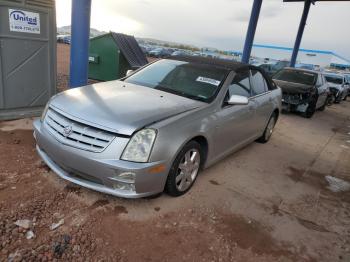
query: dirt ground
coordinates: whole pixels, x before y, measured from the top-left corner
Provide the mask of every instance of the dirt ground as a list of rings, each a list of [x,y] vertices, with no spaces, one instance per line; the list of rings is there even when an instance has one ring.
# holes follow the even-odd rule
[[[35,151],[31,119],[0,122],[0,261],[197,261],[350,261],[350,127],[350,101],[327,108],[325,112],[317,112],[311,120],[292,114],[282,115],[270,142],[266,144],[254,143],[201,173],[191,191],[179,198],[172,198],[164,194],[154,198],[131,200],[104,195],[69,183],[59,178],[41,162]],[[19,220],[28,220],[24,228],[15,224]],[[50,228],[54,223],[59,223],[55,229]]]
[[[66,89],[68,85],[69,81],[70,55],[70,45],[58,43],[57,46],[57,87],[59,91],[62,91]]]
[[[73,185],[59,178],[40,161],[35,151],[30,119],[4,122],[0,126],[0,236],[0,260],[27,261],[45,261],[59,259],[63,261],[217,261],[350,261],[350,191],[346,186],[345,191],[333,192],[326,179],[326,175],[350,181],[350,101],[318,113],[311,119],[305,119],[295,115],[283,115],[270,142],[265,145],[254,143],[203,172],[190,192],[183,197],[172,198],[164,194],[155,198],[128,200],[105,195]],[[31,222],[28,229],[18,227],[13,223],[27,218]],[[54,231],[49,228],[54,223],[58,223],[62,218],[65,222]],[[29,230],[36,235],[31,239],[26,239]]]

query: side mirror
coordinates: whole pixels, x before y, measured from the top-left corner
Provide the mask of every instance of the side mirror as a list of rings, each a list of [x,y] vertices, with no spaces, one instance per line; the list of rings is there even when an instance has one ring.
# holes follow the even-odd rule
[[[247,105],[249,102],[248,98],[244,96],[234,95],[232,95],[227,102],[227,104],[232,105]]]
[[[134,71],[135,70],[127,70],[126,75],[127,76],[131,75]]]

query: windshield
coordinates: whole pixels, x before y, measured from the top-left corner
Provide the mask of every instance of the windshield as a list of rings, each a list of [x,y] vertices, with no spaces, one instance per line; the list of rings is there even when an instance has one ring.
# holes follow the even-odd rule
[[[215,97],[228,72],[227,70],[206,65],[173,60],[161,60],[154,63],[137,72],[124,80],[126,82],[141,85],[171,93],[189,98],[206,102],[211,102]]]
[[[332,83],[340,85],[343,84],[343,78],[338,76],[329,75],[325,75],[325,77],[326,81]]]
[[[316,81],[317,77],[317,75],[316,74],[303,71],[293,70],[283,69],[275,74],[273,78],[273,79],[296,83],[301,84],[310,85],[314,85]]]

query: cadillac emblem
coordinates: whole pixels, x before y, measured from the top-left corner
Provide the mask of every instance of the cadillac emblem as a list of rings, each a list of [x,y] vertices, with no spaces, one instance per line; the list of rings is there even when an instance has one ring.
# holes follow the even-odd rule
[[[73,131],[72,126],[68,125],[69,126],[64,127],[63,131],[63,135],[66,137],[67,137],[72,134]]]

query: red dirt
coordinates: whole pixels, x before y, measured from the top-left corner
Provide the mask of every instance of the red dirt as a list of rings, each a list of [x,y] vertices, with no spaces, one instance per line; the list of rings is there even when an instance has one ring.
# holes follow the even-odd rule
[[[213,220],[207,215],[195,210],[176,213],[170,213],[145,221],[127,221],[120,217],[129,212],[125,206],[115,204],[104,197],[90,204],[80,200],[83,193],[82,189],[78,186],[66,182],[60,189],[51,179],[58,180],[53,173],[48,171],[47,167],[41,163],[34,150],[34,139],[30,130],[18,130],[6,132],[0,131],[0,164],[1,168],[0,177],[1,184],[0,195],[0,231],[1,235],[0,250],[0,260],[4,260],[9,257],[15,257],[15,261],[44,261],[58,259],[65,261],[86,261],[91,260],[96,261],[100,259],[104,261],[176,261],[180,260],[195,261],[199,258],[203,261],[227,261],[241,256],[245,259],[249,259],[250,252],[271,257],[295,257],[282,247],[282,251],[278,251],[279,247],[264,228],[256,222],[250,224],[240,217],[219,215]],[[25,238],[27,230],[15,226],[14,222],[19,219],[28,219],[35,221],[30,229],[34,232],[36,238],[29,240]],[[57,222],[64,217],[64,225],[53,231],[49,230],[50,225]],[[159,212],[161,208],[155,207],[153,212]]]

